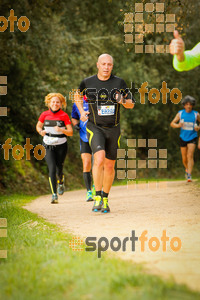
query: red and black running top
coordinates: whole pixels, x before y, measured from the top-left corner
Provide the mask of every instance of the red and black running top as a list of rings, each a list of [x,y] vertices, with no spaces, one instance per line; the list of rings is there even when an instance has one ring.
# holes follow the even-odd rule
[[[66,135],[62,134],[62,133],[55,130],[54,127],[57,126],[63,129],[65,129],[66,125],[72,124],[71,123],[70,119],[67,113],[60,109],[58,111],[54,112],[50,109],[46,111],[45,111],[40,115],[39,120],[40,122],[44,123],[44,129],[47,133],[43,138],[44,143],[53,145],[57,145],[65,143],[67,139]]]

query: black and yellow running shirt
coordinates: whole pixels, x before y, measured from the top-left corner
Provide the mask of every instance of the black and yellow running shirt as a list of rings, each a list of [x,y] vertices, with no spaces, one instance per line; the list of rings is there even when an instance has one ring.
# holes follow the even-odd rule
[[[89,121],[99,126],[111,127],[115,126],[119,123],[120,117],[120,104],[117,103],[116,98],[116,93],[121,93],[124,97],[127,93],[126,99],[132,99],[132,96],[128,89],[126,84],[124,80],[118,77],[111,75],[109,79],[104,81],[98,79],[97,75],[95,75],[84,79],[80,84],[79,89],[87,98],[89,106]]]

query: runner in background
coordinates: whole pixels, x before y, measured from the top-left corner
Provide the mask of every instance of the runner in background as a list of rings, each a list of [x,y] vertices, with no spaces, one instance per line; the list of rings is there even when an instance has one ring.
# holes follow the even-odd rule
[[[171,41],[170,46],[170,53],[175,56],[173,58],[173,63],[174,69],[180,72],[184,71],[188,71],[200,65],[200,42],[191,50],[189,50],[185,51],[185,45],[183,40],[179,34],[177,30],[175,30],[174,33],[174,39]],[[199,138],[198,145],[198,149],[200,149],[200,136]]]
[[[79,131],[80,139],[80,147],[81,157],[83,165],[83,176],[85,184],[87,190],[86,201],[93,201],[93,197],[95,196],[95,191],[94,184],[92,188],[91,187],[92,181],[91,177],[92,159],[92,151],[91,149],[88,141],[86,128],[87,120],[84,122],[80,120],[80,113],[77,107],[76,103],[74,103],[72,109],[71,118],[72,116],[72,123],[75,129]],[[88,111],[88,104],[86,100],[86,96],[84,96],[83,99],[83,107],[84,111]]]
[[[185,174],[188,182],[192,182],[192,176],[191,176],[194,163],[194,152],[196,147],[197,141],[197,136],[198,138],[197,132],[200,128],[197,124],[197,121],[200,122],[200,116],[198,112],[193,110],[196,101],[193,97],[189,96],[185,96],[182,102],[184,109],[179,111],[171,123],[171,127],[176,128],[181,128],[180,135],[180,139],[179,143],[181,151],[182,157],[182,161],[185,168]]]
[[[43,138],[43,146],[45,147],[46,151],[45,159],[47,163],[49,171],[49,181],[52,194],[52,199],[51,203],[58,203],[58,197],[57,193],[61,196],[64,192],[64,179],[63,170],[64,162],[67,152],[68,147],[67,144],[67,136],[73,136],[73,131],[70,119],[68,115],[60,108],[62,107],[66,108],[66,101],[63,95],[59,93],[49,93],[45,98],[45,105],[48,106],[49,110],[45,111],[40,115],[39,120],[36,126],[37,131]],[[57,188],[56,172],[58,176],[58,186]]]

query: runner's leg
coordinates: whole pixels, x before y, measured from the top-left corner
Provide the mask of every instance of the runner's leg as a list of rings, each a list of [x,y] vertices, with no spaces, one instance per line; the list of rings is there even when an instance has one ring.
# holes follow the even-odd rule
[[[103,150],[97,151],[94,155],[93,174],[93,178],[96,192],[97,191],[101,191],[102,189],[102,183],[103,185],[102,179],[104,176],[103,172],[105,157],[105,151]]]
[[[51,192],[52,194],[56,194],[56,167],[55,152],[51,148],[47,148],[46,151],[45,160],[47,163],[49,171],[49,181]]]
[[[200,151],[200,138],[199,136],[198,143],[198,148]]]
[[[104,164],[103,181],[103,191],[108,194],[111,188],[115,175],[115,160],[112,160],[105,158]]]
[[[89,142],[89,144],[92,150],[94,158],[93,169],[93,179],[95,187],[96,195],[94,198],[95,202],[92,211],[96,212],[100,210],[101,210],[102,203],[102,199],[101,195],[102,191],[102,187],[103,169],[105,157],[105,141],[106,139],[104,131],[99,127],[89,122],[87,124],[87,135]]]
[[[186,170],[188,169],[187,163],[188,165],[187,156],[187,147],[180,147],[181,151],[182,159],[183,164]]]
[[[92,171],[94,184],[95,185],[96,195],[101,195],[102,185],[103,172],[103,168],[105,157],[105,139],[106,141],[105,135],[102,129],[97,126],[96,126],[90,122],[88,122],[87,125],[87,135],[89,142],[90,147],[91,147],[94,159]]]
[[[87,153],[82,153],[81,155],[83,166],[83,176],[85,184],[87,191],[90,190],[91,190],[91,173],[90,175],[91,167],[91,154]]]
[[[94,155],[92,155],[92,170],[93,184],[95,192],[96,195],[96,193],[94,181],[93,167],[94,165]],[[99,181],[100,186],[103,186],[103,175],[104,175],[102,171],[101,175],[102,176],[98,178],[98,183]]]
[[[56,163],[57,173],[59,180],[60,184],[62,182],[63,178],[63,169],[64,163],[67,153],[68,148],[67,143],[66,141],[66,143],[59,145],[56,146],[55,152],[56,158],[55,156]]]
[[[105,151],[103,150],[97,151],[99,152],[94,153],[93,173],[93,178],[96,192],[96,196],[94,198],[95,201],[93,206],[92,211],[97,212],[101,210],[102,206],[102,186],[103,170],[105,158]]]
[[[190,175],[192,172],[193,167],[194,163],[194,153],[196,146],[196,144],[190,143],[187,146],[187,158],[188,164],[187,162],[188,168],[187,166],[188,172]]]
[[[107,193],[108,194],[112,185],[114,179],[115,173],[115,164],[117,156],[117,150],[120,146],[120,127],[119,125],[115,127],[107,129],[106,132],[106,145],[105,149],[106,153],[106,157],[104,163],[104,167],[103,188],[103,192]]]
[[[101,209],[101,213],[108,213],[110,212],[110,208],[108,204],[108,195],[110,191],[114,178],[115,174],[115,170],[114,168],[115,164],[115,160],[110,160],[112,159],[105,158],[104,165],[104,169],[103,186],[103,203]]]
[[[115,163],[117,156],[117,150],[120,145],[120,127],[119,125],[113,128],[106,129],[105,133],[106,135],[106,144],[105,148],[106,152],[106,157],[104,163],[104,170],[103,175],[104,173],[103,182],[103,204],[101,210],[102,213],[109,213],[110,209],[108,203],[108,197],[115,175]]]

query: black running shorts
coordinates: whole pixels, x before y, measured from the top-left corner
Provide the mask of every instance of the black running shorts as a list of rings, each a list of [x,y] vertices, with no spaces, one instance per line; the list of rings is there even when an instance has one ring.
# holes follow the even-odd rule
[[[89,142],[85,142],[81,140],[83,139],[80,139],[80,150],[81,154],[86,153],[92,154],[92,151],[90,147]]]
[[[109,128],[111,127],[102,127],[98,126],[93,123],[88,121],[87,126],[87,135],[93,154],[97,152],[97,151],[104,150],[106,153],[106,158],[112,160],[116,160],[117,156],[117,150],[120,145],[120,136],[121,138],[120,131],[120,123],[116,126]]]
[[[197,137],[189,141],[185,141],[180,138],[179,143],[180,147],[187,147],[187,144],[193,143],[191,144],[197,144],[198,137],[197,139]]]

